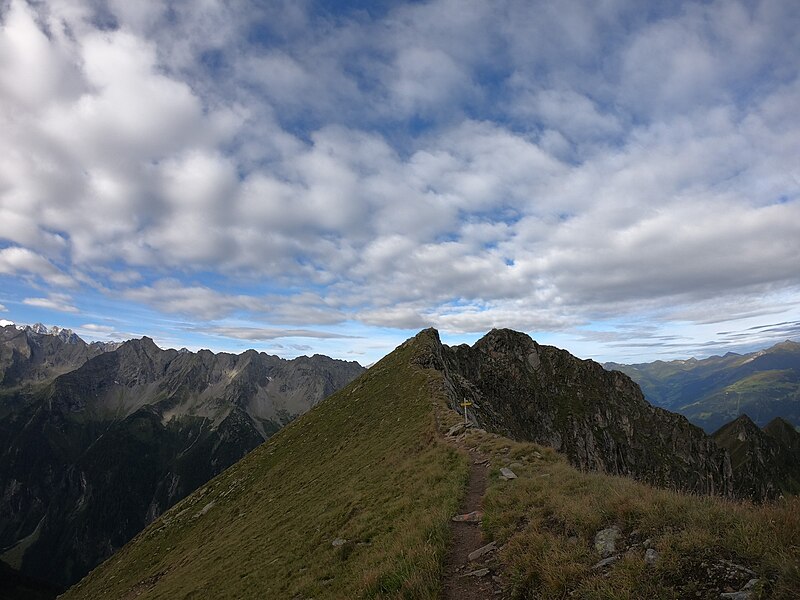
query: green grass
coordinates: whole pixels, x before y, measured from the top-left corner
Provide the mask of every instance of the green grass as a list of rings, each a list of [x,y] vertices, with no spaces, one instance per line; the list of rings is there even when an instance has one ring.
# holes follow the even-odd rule
[[[438,598],[443,557],[449,536],[448,522],[462,496],[468,473],[467,460],[440,439],[432,406],[441,391],[441,374],[411,366],[412,357],[427,340],[422,336],[400,347],[356,381],[292,423],[232,467],[169,511],[64,596],[65,600],[103,598],[181,599],[186,598]],[[335,538],[348,540],[343,546],[332,547]]]
[[[291,424],[230,469],[172,509],[63,597],[67,599],[118,599],[261,598],[292,599],[359,598],[436,599],[440,593],[443,559],[448,541],[448,522],[463,495],[468,473],[467,459],[442,440],[441,432],[460,418],[446,407],[442,374],[412,364],[433,340],[423,333],[400,347],[355,382]],[[756,598],[800,598],[800,498],[760,506],[658,490],[628,479],[577,471],[553,450],[475,430],[465,440],[489,455],[492,467],[484,507],[484,538],[500,541],[501,577],[513,599],[616,599],[719,598],[705,577],[705,566],[723,558],[753,569],[762,580]],[[640,546],[607,570],[591,570],[599,558],[591,547],[595,532],[617,524],[627,541],[650,538],[660,555],[655,567],[646,566]],[[519,479],[500,481],[499,468],[511,464]],[[348,540],[342,547],[331,546],[336,537]]]
[[[712,591],[704,568],[721,558],[749,567],[761,577],[760,597],[793,599],[800,597],[800,498],[795,497],[762,507],[710,497],[691,496],[653,488],[625,478],[581,472],[570,466],[565,459],[550,449],[474,431],[467,441],[489,455],[492,466],[489,487],[484,501],[485,515],[483,524],[485,536],[504,545],[500,558],[505,564],[506,580],[514,598],[556,599],[574,597],[583,599],[696,598],[718,598],[721,590]],[[661,557],[654,568],[644,564],[644,547],[636,548],[608,570],[591,570],[599,559],[591,544],[598,529],[617,524],[628,541],[651,539]],[[518,479],[506,482],[498,478],[499,468],[513,463]],[[534,452],[540,452],[542,459],[535,458]]]

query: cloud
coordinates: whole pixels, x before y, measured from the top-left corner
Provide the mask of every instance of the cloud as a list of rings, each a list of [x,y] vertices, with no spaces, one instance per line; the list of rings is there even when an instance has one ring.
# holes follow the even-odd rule
[[[58,287],[73,287],[76,283],[70,276],[64,273],[44,257],[26,248],[11,246],[0,250],[0,274],[10,275],[23,274],[35,275],[52,285]]]
[[[1,304],[0,305],[0,312],[7,312],[7,307]]]
[[[798,7],[785,2],[660,5],[620,2],[591,4],[502,1],[492,5],[445,0],[320,13],[313,3],[205,3],[191,11],[170,11],[162,3],[26,2],[11,0],[0,16],[0,266],[0,274],[18,279],[28,300],[70,307],[100,293],[110,305],[120,301],[199,322],[240,316],[265,325],[260,331],[308,330],[340,323],[407,329],[432,325],[458,333],[502,326],[561,333],[601,319],[650,317],[667,326],[680,317],[701,327],[713,319],[768,317],[778,296],[796,304],[800,231],[800,113]],[[642,335],[639,343],[669,343],[668,338]],[[75,301],[50,296],[67,287]]]
[[[337,339],[357,339],[361,336],[348,335],[330,332],[304,329],[281,329],[250,327],[217,326],[202,330],[202,331],[216,335],[238,339],[254,341],[261,341],[285,338]],[[303,350],[311,349],[308,347],[302,347]]]
[[[68,294],[51,293],[45,298],[26,298],[22,301],[24,305],[52,310],[60,312],[73,313],[77,313],[81,311],[71,303],[72,299]]]
[[[263,308],[263,302],[257,298],[245,295],[231,295],[222,293],[205,286],[198,285],[192,286],[185,286],[175,279],[162,279],[149,286],[129,289],[123,292],[124,297],[129,300],[143,303],[170,314],[189,315],[206,320],[217,319],[241,310],[257,311]]]

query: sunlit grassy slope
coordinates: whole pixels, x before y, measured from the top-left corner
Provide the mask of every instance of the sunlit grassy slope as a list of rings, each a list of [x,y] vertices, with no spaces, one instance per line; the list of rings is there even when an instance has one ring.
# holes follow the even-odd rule
[[[433,599],[439,596],[443,554],[447,545],[447,523],[464,492],[468,469],[466,459],[443,441],[441,431],[459,419],[445,404],[443,374],[412,364],[437,340],[425,331],[370,369],[366,374],[298,420],[156,521],[122,550],[67,593],[65,599],[184,598],[344,599],[367,598]],[[500,543],[498,570],[508,597],[518,599],[717,599],[730,583],[708,574],[726,561],[751,569],[759,579],[754,598],[800,599],[800,499],[793,498],[762,506],[658,490],[625,478],[580,472],[550,448],[512,441],[480,430],[469,431],[464,442],[490,456],[490,484],[484,500],[484,536]],[[620,528],[623,542],[620,561],[608,567],[593,569],[599,558],[591,546],[596,531],[614,524]],[[654,566],[645,564],[642,541],[649,538],[659,556]],[[502,466],[510,466],[519,477],[506,482],[497,476]],[[331,545],[338,538],[348,541],[339,547]]]
[[[793,497],[763,506],[711,497],[691,496],[654,488],[625,478],[577,471],[553,450],[526,443],[519,443],[479,431],[470,432],[466,442],[489,455],[493,467],[485,500],[484,535],[505,545],[501,553],[510,597],[541,600],[569,598],[588,600],[718,598],[722,592],[735,590],[752,577],[760,578],[753,598],[796,600],[800,595],[800,498]],[[620,560],[610,567],[593,569],[601,557],[592,549],[594,535],[601,529],[613,526],[621,528]],[[750,569],[756,574],[739,573],[739,583],[720,581],[717,576],[725,560]],[[654,566],[646,565],[643,542],[649,539],[659,556]],[[519,478],[507,482],[498,477],[499,468],[510,465]]]
[[[422,333],[370,369],[366,374],[298,419],[228,470],[169,511],[66,594],[65,599],[92,598],[261,598],[437,598],[440,568],[447,539],[449,518],[455,511],[467,478],[467,461],[442,441],[437,432],[432,401],[441,391],[441,375],[412,366],[411,359],[433,339]],[[348,541],[334,548],[335,539]]]

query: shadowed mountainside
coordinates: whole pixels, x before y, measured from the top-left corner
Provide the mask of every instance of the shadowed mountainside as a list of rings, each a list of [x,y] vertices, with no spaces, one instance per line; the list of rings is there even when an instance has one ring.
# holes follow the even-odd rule
[[[654,485],[703,494],[730,495],[733,489],[733,476],[728,457],[711,439],[681,416],[652,406],[645,401],[640,389],[630,378],[620,372],[610,372],[594,361],[578,359],[563,350],[539,344],[523,333],[502,329],[493,330],[472,346],[463,345],[450,347],[439,344],[427,358],[427,365],[442,371],[449,386],[452,407],[456,409],[463,398],[472,401],[471,415],[478,426],[517,440],[527,440],[552,447],[566,455],[572,464],[580,468],[633,477]]]
[[[733,469],[735,474],[734,491],[737,496],[756,500],[776,498],[782,494],[800,494],[800,434],[787,422],[779,418],[774,419],[762,430],[745,414],[713,433],[714,440],[729,452]]]
[[[82,342],[64,345],[66,356],[61,356],[56,336],[41,335],[27,362],[14,358],[5,362],[15,374],[15,386],[5,391],[0,422],[0,545],[3,561],[27,575],[62,586],[74,583],[168,508],[233,463],[295,418],[363,372],[362,366],[317,355],[288,361],[251,350],[240,355],[161,350],[149,338],[127,341],[116,350],[91,354],[91,348]],[[14,336],[3,356],[26,356],[19,336]],[[47,380],[46,375],[61,372],[83,360],[79,367]],[[37,385],[27,385],[24,373],[31,374]]]

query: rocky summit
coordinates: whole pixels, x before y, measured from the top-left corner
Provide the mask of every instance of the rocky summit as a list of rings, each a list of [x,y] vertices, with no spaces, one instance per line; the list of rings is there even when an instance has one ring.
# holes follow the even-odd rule
[[[527,335],[506,329],[493,330],[473,345],[449,346],[442,345],[434,329],[427,332],[436,342],[422,361],[444,373],[452,407],[458,409],[463,399],[474,403],[467,410],[476,425],[517,440],[526,440],[549,446],[566,455],[572,464],[582,469],[629,476],[654,485],[700,494],[731,495],[734,491],[731,464],[726,452],[718,447],[710,437],[684,417],[649,405],[637,385],[623,373],[606,370],[595,361],[578,359],[564,350],[538,344]]]
[[[734,474],[734,491],[737,496],[754,500],[773,499],[785,494],[800,494],[800,434],[785,420],[777,418],[772,421],[762,430],[746,415],[742,415],[713,434],[713,439],[730,453]]]
[[[149,338],[127,341],[112,351],[63,335],[6,327],[0,330],[0,539],[1,560],[26,575],[63,587],[75,582],[118,549],[162,512],[248,453],[290,421],[364,372],[360,365],[317,355],[287,360],[254,351],[239,354],[162,350]]]

